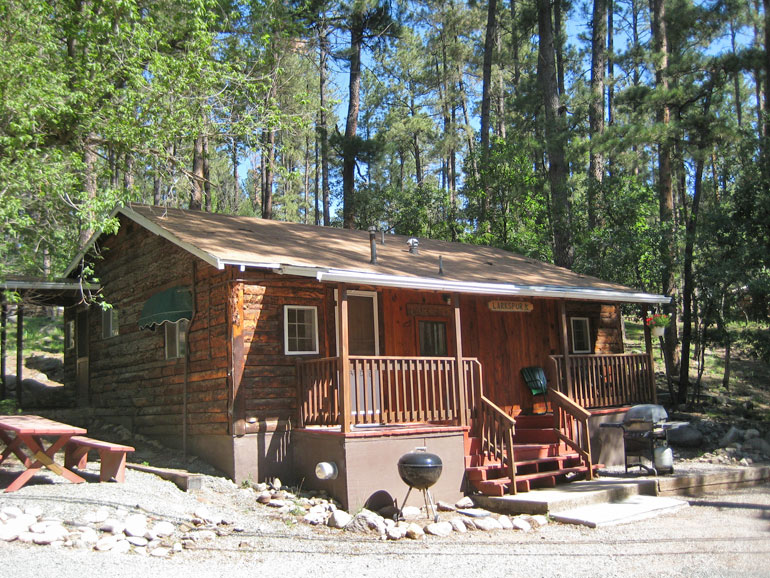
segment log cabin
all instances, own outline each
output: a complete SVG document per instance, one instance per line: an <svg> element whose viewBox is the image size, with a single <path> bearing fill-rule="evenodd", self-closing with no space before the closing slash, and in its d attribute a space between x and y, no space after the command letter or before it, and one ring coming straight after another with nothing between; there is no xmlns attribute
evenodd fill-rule
<svg viewBox="0 0 770 578"><path fill-rule="evenodd" d="M453 500L469 490L499 495L552 485L577 476L592 477L597 465L623 453L601 437L597 425L603 420L619 420L630 405L655 401L655 387L649 333L646 353L624 353L620 304L631 303L645 307L669 301L665 296L645 293L498 249L381 233L320 227L244 217L133 204L114 210L119 226L116 234L96 234L66 273L75 280L88 264L109 307L78 305L64 310L68 336L64 368L80 405L90 407L96 415L200 456L237 482L274 478L329 492L347 508L356 509L383 492L395 497L407 490L395 466L400 455L420 447L440 456L444 471L433 489L439 499ZM543 368L548 384L547 395L535 396L521 375L525 367Z"/></svg>

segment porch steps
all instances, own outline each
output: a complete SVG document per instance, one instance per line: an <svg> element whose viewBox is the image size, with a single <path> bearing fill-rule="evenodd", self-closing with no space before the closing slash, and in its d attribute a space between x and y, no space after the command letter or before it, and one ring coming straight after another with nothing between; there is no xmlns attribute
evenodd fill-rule
<svg viewBox="0 0 770 578"><path fill-rule="evenodd" d="M514 447L516 482L515 492L526 492L535 488L552 488L558 484L586 477L587 469L578 454L559 441L558 432L554 427L553 414L529 416L517 416L514 440ZM512 483L507 470L498 461L492 460L482 452L481 439L469 436L466 440L466 479L470 488L488 496L502 496L510 492ZM600 469L601 465L593 465L594 470Z"/></svg>

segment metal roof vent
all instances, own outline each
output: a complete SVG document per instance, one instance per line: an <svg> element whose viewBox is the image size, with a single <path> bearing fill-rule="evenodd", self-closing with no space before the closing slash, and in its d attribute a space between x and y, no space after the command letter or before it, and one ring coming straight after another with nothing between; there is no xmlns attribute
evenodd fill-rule
<svg viewBox="0 0 770 578"><path fill-rule="evenodd" d="M409 246L409 252L413 254L418 254L419 252L418 248L419 244L419 242L417 238L411 238L406 242Z"/></svg>
<svg viewBox="0 0 770 578"><path fill-rule="evenodd" d="M372 226L373 227L369 227L369 231L370 247L371 255L370 264L377 264L376 234L376 227Z"/></svg>

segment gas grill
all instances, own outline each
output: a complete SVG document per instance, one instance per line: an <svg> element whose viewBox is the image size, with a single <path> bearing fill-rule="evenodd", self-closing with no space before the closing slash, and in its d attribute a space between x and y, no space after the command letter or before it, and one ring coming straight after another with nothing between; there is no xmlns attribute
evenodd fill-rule
<svg viewBox="0 0 770 578"><path fill-rule="evenodd" d="M638 467L653 475L673 473L673 455L671 450L668 446L667 432L671 429L685 425L686 422L669 422L667 413L664 407L656 404L643 404L631 407L627 412L623 422L602 424L602 427L613 427L623 429L623 435L626 473L630 467Z"/></svg>

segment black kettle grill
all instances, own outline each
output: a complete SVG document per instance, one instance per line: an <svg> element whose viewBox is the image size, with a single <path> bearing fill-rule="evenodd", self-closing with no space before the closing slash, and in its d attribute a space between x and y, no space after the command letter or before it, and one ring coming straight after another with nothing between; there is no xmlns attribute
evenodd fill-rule
<svg viewBox="0 0 770 578"><path fill-rule="evenodd" d="M413 451L401 456L398 461L398 471L401 478L409 487L398 513L398 518L401 519L404 506L412 489L416 488L422 491L426 507L426 512L429 518L432 510L434 521L438 522L438 517L429 488L437 482L442 472L443 466L442 460L438 455L427 452L427 448L419 447Z"/></svg>

